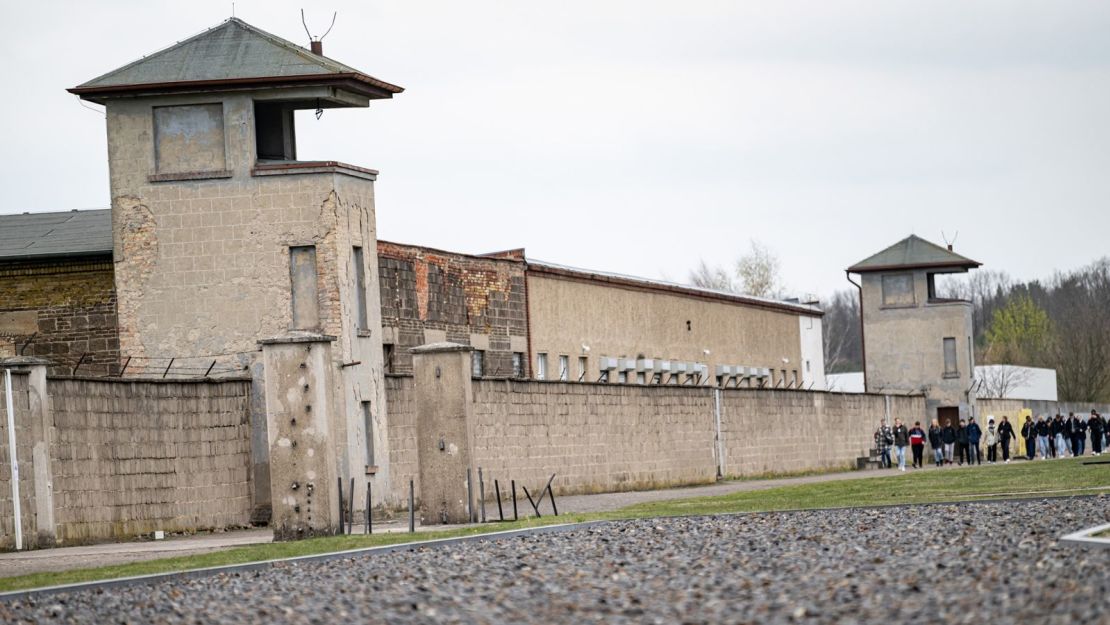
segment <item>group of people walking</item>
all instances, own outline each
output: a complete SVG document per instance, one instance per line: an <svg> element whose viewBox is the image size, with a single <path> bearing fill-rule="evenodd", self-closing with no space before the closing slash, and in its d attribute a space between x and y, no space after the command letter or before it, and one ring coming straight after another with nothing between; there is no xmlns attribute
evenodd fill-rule
<svg viewBox="0 0 1110 625"><path fill-rule="evenodd" d="M948 418L943 425L936 418L926 431L919 421L909 428L896 418L892 427L881 421L873 436L883 468L892 467L891 449L901 471L906 471L906 447L912 451L912 467L921 469L924 465L924 449L927 442L932 449L934 466L973 464L982 464L982 446L986 446L988 463L993 464L999 460L999 450L1004 463L1011 461L1011 446L1018 438L1012 425L1003 415L998 423L990 416L984 430L973 418L959 419L958 425ZM1028 415L1021 427L1021 436L1025 442L1027 459L1032 460L1039 454L1041 459L1084 455L1089 434L1093 455L1099 455L1110 446L1110 422L1094 410L1085 421L1072 413L1066 418L1058 414L1050 420L1041 415L1035 422Z"/></svg>
<svg viewBox="0 0 1110 625"><path fill-rule="evenodd" d="M1073 412L1066 418L1059 414L1052 418L1047 419L1042 415L1034 422L1031 417L1026 416L1026 421L1022 426L1022 432L1026 445L1026 457L1031 461L1039 455L1040 459L1083 456L1086 451L1086 443L1089 434L1093 456L1100 456L1110 445L1110 420L1104 418L1093 409L1090 416L1085 420L1078 418Z"/></svg>

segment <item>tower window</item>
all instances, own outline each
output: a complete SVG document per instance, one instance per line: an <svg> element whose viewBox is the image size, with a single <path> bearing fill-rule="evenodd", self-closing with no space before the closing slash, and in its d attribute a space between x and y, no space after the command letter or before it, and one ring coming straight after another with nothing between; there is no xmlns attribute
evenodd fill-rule
<svg viewBox="0 0 1110 625"><path fill-rule="evenodd" d="M257 160L276 160L291 161L296 160L296 144L294 120L294 109L286 103L276 102L255 102L256 141L257 155Z"/></svg>

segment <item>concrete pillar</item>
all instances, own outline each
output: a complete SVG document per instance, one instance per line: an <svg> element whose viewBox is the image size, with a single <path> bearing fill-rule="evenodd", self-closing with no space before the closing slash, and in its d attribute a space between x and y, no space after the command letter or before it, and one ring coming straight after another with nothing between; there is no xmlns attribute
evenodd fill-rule
<svg viewBox="0 0 1110 625"><path fill-rule="evenodd" d="M343 419L335 397L333 363L331 354L334 337L304 332L293 333L259 342L263 350L265 415L269 451L272 516L271 522L275 540L290 540L337 533L339 529L336 447L335 438Z"/></svg>
<svg viewBox="0 0 1110 625"><path fill-rule="evenodd" d="M31 436L31 459L34 507L30 510L23 510L22 515L34 514L34 536L25 538L26 543L38 547L51 547L56 545L56 532L51 461L51 451L54 434L54 425L47 393L47 368L51 361L35 357L12 357L0 361L1 367L28 374L28 387L29 421ZM28 459L20 458L21 465Z"/></svg>
<svg viewBox="0 0 1110 625"><path fill-rule="evenodd" d="M453 523L469 523L468 510L472 508L476 496L467 494L467 468L471 469L476 490L477 478L471 452L474 439L470 346L451 343L434 343L412 349L413 361L420 485L419 501L422 524Z"/></svg>

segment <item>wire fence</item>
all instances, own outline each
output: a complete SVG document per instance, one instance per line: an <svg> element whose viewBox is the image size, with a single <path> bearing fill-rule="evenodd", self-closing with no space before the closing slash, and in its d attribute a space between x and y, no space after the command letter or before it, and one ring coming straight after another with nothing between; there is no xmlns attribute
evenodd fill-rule
<svg viewBox="0 0 1110 625"><path fill-rule="evenodd" d="M257 351L177 356L142 356L122 354L118 357L112 355L106 358L104 353L83 353L79 356L55 354L45 354L40 356L49 361L54 373L62 373L72 376L114 378L153 378L172 379L222 377L248 373L254 355L261 353Z"/></svg>

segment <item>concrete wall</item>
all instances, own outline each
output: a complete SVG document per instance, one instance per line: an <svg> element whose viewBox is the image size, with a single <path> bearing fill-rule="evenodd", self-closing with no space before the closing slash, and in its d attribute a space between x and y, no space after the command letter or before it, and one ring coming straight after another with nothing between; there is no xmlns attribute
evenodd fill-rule
<svg viewBox="0 0 1110 625"><path fill-rule="evenodd" d="M474 402L475 432L474 462L485 470L488 479L497 478L504 482L513 479L532 488L541 488L553 472L558 474L553 485L557 492L593 492L642 489L713 481L716 476L713 443L713 391L706 388L546 382L475 380Z"/></svg>
<svg viewBox="0 0 1110 625"><path fill-rule="evenodd" d="M94 374L110 373L119 363L119 340L116 318L116 297L113 278L113 268L110 257L83 259L77 258L60 261L27 261L0 263L0 358L17 355L17 351L29 341L23 355L50 358L56 363L51 371L61 374L69 374L82 355L86 355L79 371Z"/></svg>
<svg viewBox="0 0 1110 625"><path fill-rule="evenodd" d="M417 447L417 433L414 380L412 376L388 375L385 380L386 386L387 410L390 420L390 426L387 433L389 438L389 451L388 460L392 475L391 490L386 500L394 502L401 502L407 499L409 481L413 479L416 492L420 493L419 470L419 459ZM376 502L379 495L375 495Z"/></svg>
<svg viewBox="0 0 1110 625"><path fill-rule="evenodd" d="M639 357L707 363L712 374L716 364L772 368L774 383L778 383L783 369L787 370L787 383L791 383L796 371L801 382L804 363L802 358L799 313L786 310L731 302L717 297L697 297L659 289L639 288L624 283L593 280L543 271L530 266L528 274L528 300L532 367L541 352L548 354L548 379L558 379L558 357L568 355L571 367L570 380L578 379L578 358L588 358L587 381L598 380L598 359L603 356L635 358Z"/></svg>
<svg viewBox="0 0 1110 625"><path fill-rule="evenodd" d="M873 434L880 419L899 418L911 425L919 419L927 427L923 418L925 407L924 398L840 393L752 390L722 390L721 420L724 462L723 474L727 476L754 476L779 473L854 467L856 457L866 456L873 445Z"/></svg>
<svg viewBox="0 0 1110 625"><path fill-rule="evenodd" d="M919 270L906 272L890 272L897 274L909 273L913 276L913 301L904 305L889 306L883 305L882 282L883 273L869 273L862 276L862 312L864 323L867 392L892 393L921 392L925 394L929 419L935 418L937 407L958 407L964 419L972 413L976 397L968 395L975 364L971 341L973 335L971 303L961 301L933 301L929 299L927 272ZM954 337L956 344L957 374L946 377L943 342L945 337Z"/></svg>
<svg viewBox="0 0 1110 625"><path fill-rule="evenodd" d="M485 352L485 375L502 377L513 376L512 353L519 353L527 360L527 315L524 290L524 266L522 262L465 255L409 245L378 241L378 254L384 343L392 346L392 359L388 368L391 373L412 374L412 356L409 350L420 345L444 341L467 345Z"/></svg>
<svg viewBox="0 0 1110 625"><path fill-rule="evenodd" d="M172 532L247 526L251 510L250 477L250 382L245 380L176 381L51 378L46 382L45 430L33 428L33 394L26 384L27 374L16 374L18 428L25 539L36 534L54 535L61 544L124 538L157 530ZM10 501L5 438L3 443L4 467L0 469L0 546L12 546ZM31 478L49 474L53 492L37 489ZM32 447L45 441L47 453L33 455ZM50 528L40 521L52 515ZM52 497L52 505L42 509Z"/></svg>
<svg viewBox="0 0 1110 625"><path fill-rule="evenodd" d="M720 467L722 475L738 477L852 467L858 457L867 455L878 420L899 417L906 421L924 420L924 398L817 392L737 389L721 390L720 431L723 465L718 465L715 389L700 387L652 386L541 381L473 379L474 465L484 470L488 486L494 478L539 487L555 472L554 489L560 494L640 489L714 481ZM416 428L390 432L396 475L406 475L418 464L415 450ZM413 415L417 392L410 377L390 377L387 390L391 415Z"/></svg>

